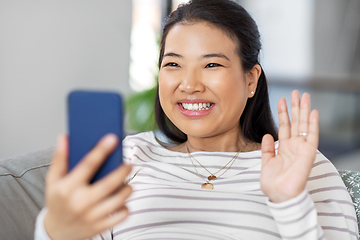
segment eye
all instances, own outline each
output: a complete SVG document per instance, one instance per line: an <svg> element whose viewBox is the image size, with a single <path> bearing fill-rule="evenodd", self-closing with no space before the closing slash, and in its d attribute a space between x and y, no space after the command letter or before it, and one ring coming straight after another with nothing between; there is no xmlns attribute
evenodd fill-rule
<svg viewBox="0 0 360 240"><path fill-rule="evenodd" d="M223 65L216 63L210 63L206 65L205 68L222 67Z"/></svg>
<svg viewBox="0 0 360 240"><path fill-rule="evenodd" d="M163 67L180 67L180 65L174 62L171 62L164 64Z"/></svg>

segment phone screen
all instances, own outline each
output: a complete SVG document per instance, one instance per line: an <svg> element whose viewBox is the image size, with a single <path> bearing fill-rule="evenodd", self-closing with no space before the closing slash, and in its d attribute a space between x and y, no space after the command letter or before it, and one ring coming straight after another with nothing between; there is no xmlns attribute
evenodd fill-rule
<svg viewBox="0 0 360 240"><path fill-rule="evenodd" d="M69 171L71 171L76 165L98 142L103 136L109 133L115 133L119 139L119 144L115 150L107 159L95 175L91 182L92 183L102 178L116 168L122 164L122 146L121 141L123 137L123 108L122 99L119 94L112 92L80 91L72 91L68 97L68 120L69 142Z"/></svg>

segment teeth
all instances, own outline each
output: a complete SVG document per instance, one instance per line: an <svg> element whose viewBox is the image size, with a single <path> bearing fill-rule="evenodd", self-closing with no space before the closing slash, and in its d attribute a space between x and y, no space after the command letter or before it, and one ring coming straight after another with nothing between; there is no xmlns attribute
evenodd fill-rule
<svg viewBox="0 0 360 240"><path fill-rule="evenodd" d="M209 103L197 103L193 104L189 103L181 103L183 108L186 110L190 110L194 111L201 110L208 110L211 106L213 104Z"/></svg>

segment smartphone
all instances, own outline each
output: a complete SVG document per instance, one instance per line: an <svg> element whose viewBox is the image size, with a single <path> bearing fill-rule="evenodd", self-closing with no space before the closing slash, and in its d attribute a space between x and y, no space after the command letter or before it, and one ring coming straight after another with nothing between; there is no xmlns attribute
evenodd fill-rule
<svg viewBox="0 0 360 240"><path fill-rule="evenodd" d="M84 91L72 91L68 96L68 122L69 144L69 173L85 155L93 149L93 148L104 135L111 133L116 134L119 139L119 143L117 147L100 168L91 181L92 183L102 178L122 164L122 146L121 141L123 138L123 102L121 97L118 93L110 92Z"/></svg>

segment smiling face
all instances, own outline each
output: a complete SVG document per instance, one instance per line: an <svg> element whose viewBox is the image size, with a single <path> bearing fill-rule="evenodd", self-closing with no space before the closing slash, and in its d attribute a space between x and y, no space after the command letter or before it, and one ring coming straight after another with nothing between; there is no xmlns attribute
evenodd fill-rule
<svg viewBox="0 0 360 240"><path fill-rule="evenodd" d="M169 32L166 38L164 54L159 73L159 93L160 103L166 115L172 122L176 126L189 137L204 138L217 136L231 132L240 135L240 126L239 121L246 104L248 98L253 96L251 92L255 90L259 73L254 74L253 70L247 73L243 71L240 59L236 51L237 44L223 31L214 25L204 22L187 24L176 24Z"/></svg>

